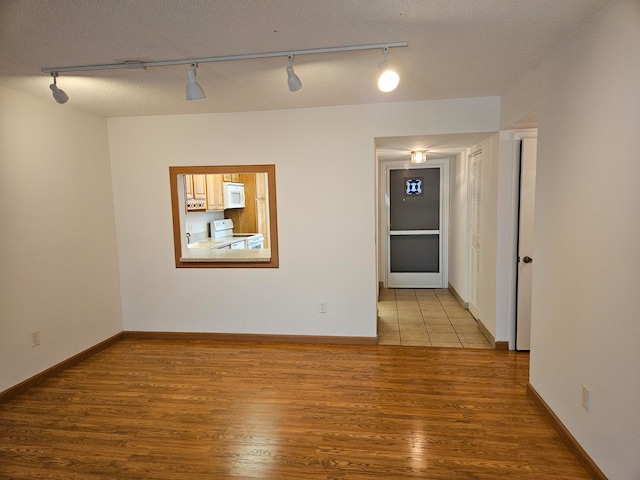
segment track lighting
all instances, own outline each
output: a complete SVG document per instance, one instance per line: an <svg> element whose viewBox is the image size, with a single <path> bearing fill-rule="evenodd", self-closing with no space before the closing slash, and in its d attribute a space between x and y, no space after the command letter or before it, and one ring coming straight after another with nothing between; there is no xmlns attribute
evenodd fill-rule
<svg viewBox="0 0 640 480"><path fill-rule="evenodd" d="M196 80L196 73L197 63L192 63L191 68L186 71L187 78L186 93L186 100L196 100L205 98L206 96L203 90Z"/></svg>
<svg viewBox="0 0 640 480"><path fill-rule="evenodd" d="M289 66L286 67L288 87L291 92L297 91L301 89L302 85L300 78L294 73L293 68L293 61L294 55L288 55Z"/></svg>
<svg viewBox="0 0 640 480"><path fill-rule="evenodd" d="M50 86L51 91L53 96L57 103L62 104L66 103L69 99L68 95L62 90L57 87L57 81L58 72L52 72L51 75L53 79L53 83Z"/></svg>
<svg viewBox="0 0 640 480"><path fill-rule="evenodd" d="M378 88L383 92L390 92L394 90L398 86L399 82L399 75L392 69L388 68L387 63L387 59L388 47L384 47L383 50L384 59L380 66L383 70L379 77L378 82Z"/></svg>
<svg viewBox="0 0 640 480"><path fill-rule="evenodd" d="M425 163L427 159L426 157L427 151L425 150L420 150L416 151L412 151L411 156L411 162L414 163Z"/></svg>
<svg viewBox="0 0 640 480"><path fill-rule="evenodd" d="M286 67L288 88L293 92L299 90L302 86L300 79L293 71L293 61L294 55L324 54L331 53L379 49L383 48L384 60L381 65L386 70L381 74L378 84L381 91L388 92L396 88L399 82L399 77L397 73L387 68L387 55L389 48L408 47L408 42L396 42L392 43L371 44L296 50L268 52L197 58L153 61L145 62L137 60L128 60L120 63L71 66L43 68L41 72L52 75L54 82L50 87L57 103L64 103L68 101L66 93L59 89L56 84L56 78L60 72L71 72L122 69L146 69L152 67L162 67L180 65L191 65L186 72L187 79L186 94L186 100L202 99L206 97L203 90L196 80L196 70L199 63L205 63L263 58L280 57L284 56L288 58L290 64Z"/></svg>

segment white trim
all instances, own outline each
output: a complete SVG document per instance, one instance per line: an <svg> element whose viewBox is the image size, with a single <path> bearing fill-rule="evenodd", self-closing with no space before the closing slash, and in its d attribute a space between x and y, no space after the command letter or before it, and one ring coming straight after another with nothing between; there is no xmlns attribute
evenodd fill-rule
<svg viewBox="0 0 640 480"><path fill-rule="evenodd" d="M507 287L508 309L507 325L509 342L509 349L513 351L516 347L516 330L517 274L518 266L517 262L518 250L518 224L519 208L520 186L520 141L524 138L537 138L538 134L537 129L513 130L512 158L514 167L512 179L511 218L510 244L512 249L512 254L510 255L509 268L510 276Z"/></svg>
<svg viewBox="0 0 640 480"><path fill-rule="evenodd" d="M400 231L389 231L389 235L430 235L439 234L441 230L404 230Z"/></svg>

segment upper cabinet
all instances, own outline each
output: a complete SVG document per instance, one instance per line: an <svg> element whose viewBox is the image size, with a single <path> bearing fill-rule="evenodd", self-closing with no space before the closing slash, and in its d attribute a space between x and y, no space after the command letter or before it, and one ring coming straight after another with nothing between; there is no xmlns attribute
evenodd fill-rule
<svg viewBox="0 0 640 480"><path fill-rule="evenodd" d="M224 209L223 180L223 174L206 174L206 211L218 211Z"/></svg>
<svg viewBox="0 0 640 480"><path fill-rule="evenodd" d="M187 174L185 177L185 183L186 205L188 211L200 211L205 210L206 193L205 174Z"/></svg>
<svg viewBox="0 0 640 480"><path fill-rule="evenodd" d="M223 177L223 181L226 182L240 182L241 178L240 179L240 174L236 173L226 173L222 175Z"/></svg>
<svg viewBox="0 0 640 480"><path fill-rule="evenodd" d="M185 177L185 190L187 202L187 211L216 211L224 209L223 200L223 174L187 174Z"/></svg>
<svg viewBox="0 0 640 480"><path fill-rule="evenodd" d="M194 174L196 175L191 175L193 179L193 195L195 199L206 199L206 183L204 174Z"/></svg>
<svg viewBox="0 0 640 480"><path fill-rule="evenodd" d="M193 175L185 175L185 191L186 197L188 200L193 199Z"/></svg>

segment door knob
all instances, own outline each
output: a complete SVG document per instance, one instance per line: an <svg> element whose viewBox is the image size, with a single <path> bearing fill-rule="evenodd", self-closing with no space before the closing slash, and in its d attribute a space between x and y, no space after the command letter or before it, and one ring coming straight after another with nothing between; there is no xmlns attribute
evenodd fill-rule
<svg viewBox="0 0 640 480"><path fill-rule="evenodd" d="M528 256L526 256L523 258L523 262L528 264L531 263L532 263L532 258Z"/></svg>

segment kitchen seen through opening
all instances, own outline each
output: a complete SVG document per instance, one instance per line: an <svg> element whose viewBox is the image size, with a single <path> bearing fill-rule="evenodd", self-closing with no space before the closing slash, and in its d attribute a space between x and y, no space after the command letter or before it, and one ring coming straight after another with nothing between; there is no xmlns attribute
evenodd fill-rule
<svg viewBox="0 0 640 480"><path fill-rule="evenodd" d="M278 268L275 165L238 165L234 166L177 166L169 168L171 193L175 264L177 268Z"/></svg>

